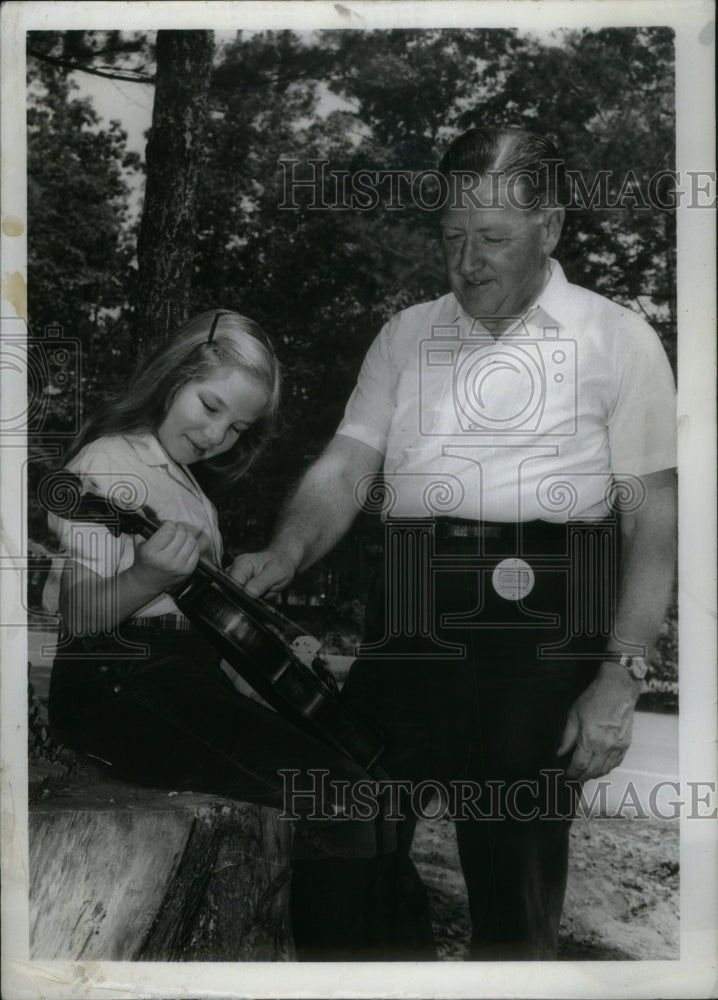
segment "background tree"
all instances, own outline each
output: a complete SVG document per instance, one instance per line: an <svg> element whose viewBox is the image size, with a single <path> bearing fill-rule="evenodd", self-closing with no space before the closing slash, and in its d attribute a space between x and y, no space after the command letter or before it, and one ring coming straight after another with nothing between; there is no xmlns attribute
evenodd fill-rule
<svg viewBox="0 0 718 1000"><path fill-rule="evenodd" d="M137 243L138 272L134 303L135 340L138 344L163 338L188 318L193 267L193 252L196 228L196 192L199 173L204 155L204 142L207 114L207 98L214 47L213 33L209 31L170 31L157 32L155 94L152 122L145 153L147 172L144 205Z"/></svg>

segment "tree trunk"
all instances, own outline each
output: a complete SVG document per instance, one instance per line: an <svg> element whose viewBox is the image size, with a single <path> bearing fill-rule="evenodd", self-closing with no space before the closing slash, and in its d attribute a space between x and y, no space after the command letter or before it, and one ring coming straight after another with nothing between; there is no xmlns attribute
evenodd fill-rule
<svg viewBox="0 0 718 1000"><path fill-rule="evenodd" d="M160 31L156 34L157 70L152 122L146 149L147 173L144 204L137 246L138 272L134 311L135 333L138 344L164 338L188 317L196 227L196 192L203 155L207 115L207 101L214 48L213 31Z"/></svg>
<svg viewBox="0 0 718 1000"><path fill-rule="evenodd" d="M278 811L221 797L136 788L106 778L98 784L72 789L34 805L30 812L30 949L34 959L53 961L264 961L293 960L294 952L288 909L290 862L290 825L278 819Z"/></svg>

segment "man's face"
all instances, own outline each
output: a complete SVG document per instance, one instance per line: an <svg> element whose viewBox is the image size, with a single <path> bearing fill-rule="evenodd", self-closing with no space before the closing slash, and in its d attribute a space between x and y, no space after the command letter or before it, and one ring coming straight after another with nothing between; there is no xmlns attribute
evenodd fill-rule
<svg viewBox="0 0 718 1000"><path fill-rule="evenodd" d="M560 211L548 210L527 211L509 202L503 185L498 185L497 196L492 200L485 197L486 207L478 207L470 202L468 193L464 194L459 207L453 207L451 198L441 216L442 241L449 280L456 297L469 315L481 320L495 335L510 326L512 318L521 314L539 293L545 280L547 259L559 240L562 217Z"/></svg>

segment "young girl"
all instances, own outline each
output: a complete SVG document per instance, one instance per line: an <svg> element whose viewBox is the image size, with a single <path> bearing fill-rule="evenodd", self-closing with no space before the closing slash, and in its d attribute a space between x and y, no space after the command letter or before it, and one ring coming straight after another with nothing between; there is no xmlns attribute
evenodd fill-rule
<svg viewBox="0 0 718 1000"><path fill-rule="evenodd" d="M331 769L335 776L354 780L367 775L349 760L313 740L257 702L241 695L221 669L219 656L165 592L192 574L201 555L220 567L223 550L215 510L189 468L200 463L230 484L246 471L270 433L278 405L279 374L274 352L259 325L237 313L213 310L193 318L146 359L124 393L88 422L69 454L66 468L81 477L86 490L113 498L126 507L150 506L162 524L149 540L124 535L116 538L100 525L63 521L50 514L50 524L68 555L60 586L61 637L51 676L49 713L51 730L65 743L111 766L116 776L155 786L213 792L276 807L283 806L283 783L278 769ZM326 833L326 850L336 852L335 833Z"/></svg>

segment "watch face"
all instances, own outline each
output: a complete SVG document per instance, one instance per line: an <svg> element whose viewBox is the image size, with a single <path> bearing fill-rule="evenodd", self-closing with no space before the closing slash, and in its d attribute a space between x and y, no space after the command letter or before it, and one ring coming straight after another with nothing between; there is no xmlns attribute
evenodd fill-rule
<svg viewBox="0 0 718 1000"><path fill-rule="evenodd" d="M631 672L637 679L643 679L646 675L648 669L647 664L644 658L639 656L632 657Z"/></svg>

